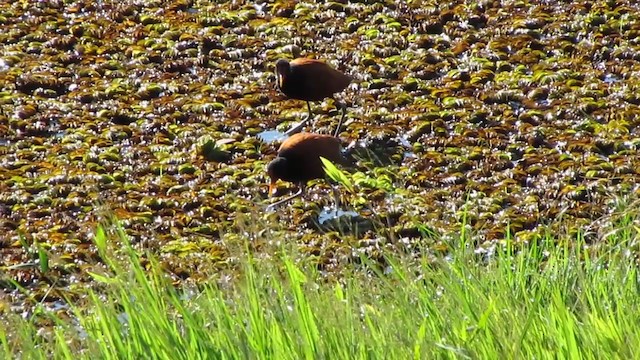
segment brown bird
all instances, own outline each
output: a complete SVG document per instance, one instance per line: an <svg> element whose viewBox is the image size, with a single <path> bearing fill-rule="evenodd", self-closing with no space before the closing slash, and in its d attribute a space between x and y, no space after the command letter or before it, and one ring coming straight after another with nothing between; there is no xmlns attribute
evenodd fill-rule
<svg viewBox="0 0 640 360"><path fill-rule="evenodd" d="M269 194L273 194L278 179L298 184L300 190L295 194L268 206L270 208L290 200L303 194L306 184L309 180L322 178L326 175L320 157L324 157L334 163L345 163L345 160L341 153L341 144L339 138L334 136L305 132L294 134L285 140L281 145L278 151L277 157L268 164L267 169L268 176L270 177Z"/></svg>
<svg viewBox="0 0 640 360"><path fill-rule="evenodd" d="M352 81L351 77L333 68L327 64L319 60L304 58L298 58L291 61L281 59L276 62L276 67L277 87L288 97L294 99L303 100L307 102L309 112L308 117L299 124L285 133L288 135L297 132L311 119L312 113L310 101L321 101L328 97L334 99L333 95L345 89ZM336 107L342 109L342 121L346 112L346 105L336 103Z"/></svg>

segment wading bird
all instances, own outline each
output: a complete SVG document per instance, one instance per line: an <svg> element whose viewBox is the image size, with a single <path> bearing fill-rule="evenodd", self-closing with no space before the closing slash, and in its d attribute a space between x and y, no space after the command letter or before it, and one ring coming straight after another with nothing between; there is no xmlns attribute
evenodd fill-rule
<svg viewBox="0 0 640 360"><path fill-rule="evenodd" d="M324 157L334 163L340 163L345 164L346 161L341 152L341 140L337 137L342 121L342 119L339 123L334 136L328 135L305 132L297 133L286 139L281 145L277 153L277 157L268 164L267 169L268 176L270 177L269 194L272 195L276 188L276 184L279 179L297 184L300 187L298 192L286 198L269 205L267 209L273 208L278 205L291 200L303 194L308 181L313 179L324 178L325 174L324 168L320 157Z"/></svg>
<svg viewBox="0 0 640 360"><path fill-rule="evenodd" d="M332 95L343 90L353 81L351 77L333 68L327 64L319 60L304 58L298 58L291 61L281 59L276 62L276 67L277 87L288 97L294 99L303 100L307 102L308 110L308 117L296 126L286 132L287 136L299 131L312 118L312 112L310 104L311 101L321 101L327 98L332 98L336 103L336 107L342 110L342 122L346 113L346 105L338 103Z"/></svg>

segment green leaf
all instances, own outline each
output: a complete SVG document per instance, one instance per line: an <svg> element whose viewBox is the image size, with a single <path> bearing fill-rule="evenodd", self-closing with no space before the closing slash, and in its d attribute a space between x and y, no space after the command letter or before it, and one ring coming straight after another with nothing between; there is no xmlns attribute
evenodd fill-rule
<svg viewBox="0 0 640 360"><path fill-rule="evenodd" d="M107 241L106 233L101 225L98 225L95 236L94 237L94 242L97 248L99 254L102 256L104 255L106 251Z"/></svg>
<svg viewBox="0 0 640 360"><path fill-rule="evenodd" d="M49 268L49 258L48 254L44 248L42 246L38 245L38 253L40 270L43 274L44 273L48 272Z"/></svg>
<svg viewBox="0 0 640 360"><path fill-rule="evenodd" d="M346 187L349 192L354 192L353 184L349 178L330 161L324 157L320 157L321 161L323 162L323 166L326 174L333 180L341 184Z"/></svg>
<svg viewBox="0 0 640 360"><path fill-rule="evenodd" d="M95 280L102 283L109 284L113 284L117 283L117 280L113 278L112 278L92 272L88 272L89 275Z"/></svg>
<svg viewBox="0 0 640 360"><path fill-rule="evenodd" d="M375 29L369 29L365 32L365 36L369 39L373 39L378 37L380 33L379 30Z"/></svg>
<svg viewBox="0 0 640 360"><path fill-rule="evenodd" d="M463 105L463 100L455 97L447 97L442 100L442 105L446 108L452 108L459 107Z"/></svg>
<svg viewBox="0 0 640 360"><path fill-rule="evenodd" d="M19 232L19 241L24 250L28 252L30 247L28 243L25 235L21 232Z"/></svg>

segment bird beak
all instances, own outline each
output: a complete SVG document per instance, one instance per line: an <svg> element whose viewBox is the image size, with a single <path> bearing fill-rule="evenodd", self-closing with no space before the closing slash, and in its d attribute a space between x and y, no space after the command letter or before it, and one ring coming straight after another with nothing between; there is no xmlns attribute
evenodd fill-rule
<svg viewBox="0 0 640 360"><path fill-rule="evenodd" d="M277 84L279 89L282 89L283 85L284 78L278 71L277 76Z"/></svg>
<svg viewBox="0 0 640 360"><path fill-rule="evenodd" d="M269 195L272 196L275 192L277 190L276 187L276 181L274 180L272 180L269 185Z"/></svg>

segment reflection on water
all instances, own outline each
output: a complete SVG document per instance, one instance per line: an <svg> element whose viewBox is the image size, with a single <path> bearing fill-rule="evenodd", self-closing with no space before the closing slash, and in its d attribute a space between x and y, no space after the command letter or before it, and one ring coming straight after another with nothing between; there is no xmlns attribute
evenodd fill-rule
<svg viewBox="0 0 640 360"><path fill-rule="evenodd" d="M403 156L405 160L406 159L417 158L419 157L413 152L404 152Z"/></svg>
<svg viewBox="0 0 640 360"><path fill-rule="evenodd" d="M614 74L608 73L604 76L603 81L608 84L614 83L620 81L620 79Z"/></svg>
<svg viewBox="0 0 640 360"><path fill-rule="evenodd" d="M398 136L397 138L400 144L404 147L409 149L413 149L413 148L412 144L408 141L407 136L409 135L404 135L406 136ZM419 157L412 151L405 151L403 155L404 159L417 158Z"/></svg>
<svg viewBox="0 0 640 360"><path fill-rule="evenodd" d="M284 132L282 132L275 130L266 130L256 135L262 141L266 143L269 143L278 142L282 141L288 137Z"/></svg>
<svg viewBox="0 0 640 360"><path fill-rule="evenodd" d="M397 138L400 144L403 146L408 148L412 148L412 144L408 141L407 136L398 136Z"/></svg>
<svg viewBox="0 0 640 360"><path fill-rule="evenodd" d="M320 213L318 217L318 221L321 225L328 221L337 219L344 216L355 217L359 215L356 211L346 211L341 209L337 209L333 207L329 208L325 207Z"/></svg>

